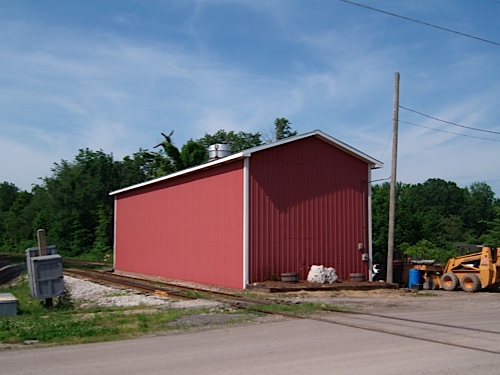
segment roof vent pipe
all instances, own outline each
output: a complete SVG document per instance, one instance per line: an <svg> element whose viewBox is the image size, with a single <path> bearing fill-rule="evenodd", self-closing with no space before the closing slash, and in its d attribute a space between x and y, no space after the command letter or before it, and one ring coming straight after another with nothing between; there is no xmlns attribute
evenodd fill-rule
<svg viewBox="0 0 500 375"><path fill-rule="evenodd" d="M226 157L230 155L231 153L231 149L229 145L225 144L213 144L215 145L210 145L208 149L209 155L209 161L211 161Z"/></svg>

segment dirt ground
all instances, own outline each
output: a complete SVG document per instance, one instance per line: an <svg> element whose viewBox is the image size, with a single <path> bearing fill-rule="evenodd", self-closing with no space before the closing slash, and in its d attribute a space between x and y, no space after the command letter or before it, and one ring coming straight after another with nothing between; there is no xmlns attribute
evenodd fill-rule
<svg viewBox="0 0 500 375"><path fill-rule="evenodd" d="M488 310L495 311L500 311L500 291L469 293L461 291L449 292L438 290L429 291L425 290L419 291L414 291L404 288L399 289L377 289L365 291L353 290L329 291L298 291L282 293L251 292L257 296L291 303L314 302L341 308L352 309L353 312L363 312L377 314L387 314L412 313L417 311L426 312L441 312L445 314L450 310L471 314L479 310L484 311ZM278 316L255 316L235 321L230 316L221 318L211 314L203 316L195 316L188 318L193 330L206 329L213 329L222 325L231 326L247 324L261 324L286 319Z"/></svg>
<svg viewBox="0 0 500 375"><path fill-rule="evenodd" d="M486 292L469 293L462 291L447 292L442 290L435 290L431 291L423 290L418 292L407 289L376 289L368 291L305 291L280 293L279 298L292 302L299 301L319 302L335 306L351 308L356 311L378 313L424 311L444 311L451 309L467 312L479 309L484 310L500 310L500 294L498 290Z"/></svg>

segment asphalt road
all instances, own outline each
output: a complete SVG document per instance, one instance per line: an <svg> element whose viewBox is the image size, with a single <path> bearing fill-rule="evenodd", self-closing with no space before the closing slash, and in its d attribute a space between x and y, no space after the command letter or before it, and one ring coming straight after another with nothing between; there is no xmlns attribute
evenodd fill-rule
<svg viewBox="0 0 500 375"><path fill-rule="evenodd" d="M430 374L498 374L500 370L500 355L438 343L313 320L287 320L283 322L238 327L166 336L105 343L0 352L0 374L68 375L111 374L181 374L186 375L237 374L354 374L384 375L393 374L417 375ZM483 318L490 322L498 321L495 311L484 313ZM465 322L472 317L463 315L455 317ZM498 345L497 339L489 337L486 341L493 340L493 348ZM408 333L424 328L408 327ZM452 317L448 316L453 322L462 323ZM467 346L468 337L461 340Z"/></svg>

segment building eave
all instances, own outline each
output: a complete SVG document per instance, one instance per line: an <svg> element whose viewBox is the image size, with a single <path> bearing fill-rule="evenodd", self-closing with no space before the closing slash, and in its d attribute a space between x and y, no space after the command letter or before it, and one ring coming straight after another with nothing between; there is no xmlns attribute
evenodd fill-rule
<svg viewBox="0 0 500 375"><path fill-rule="evenodd" d="M216 160L205 163L189 168L173 173L140 183L110 192L109 195L117 195L128 191L137 189L146 186L158 183L164 181L176 178L177 177L194 173L200 170L211 168L220 165L236 160L241 159L244 157L241 152Z"/></svg>
<svg viewBox="0 0 500 375"><path fill-rule="evenodd" d="M243 151L240 153L244 156L250 157L253 153L261 151L266 149L275 147L306 138L314 136L328 143L333 146L342 150L351 155L368 163L372 169L383 168L383 163L378 160L335 138L330 136L319 130L315 130L310 132L290 137L274 142L258 146Z"/></svg>
<svg viewBox="0 0 500 375"><path fill-rule="evenodd" d="M223 158L202 164L164 176L144 182L120 189L111 192L109 195L117 195L122 193L140 188L178 177L194 173L198 171L211 168L241 159L248 158L254 153L300 140L305 138L316 137L345 152L355 157L364 161L369 164L371 169L375 169L382 168L383 163L356 149L326 134L319 130L315 130L310 132L290 137L274 142L250 148Z"/></svg>

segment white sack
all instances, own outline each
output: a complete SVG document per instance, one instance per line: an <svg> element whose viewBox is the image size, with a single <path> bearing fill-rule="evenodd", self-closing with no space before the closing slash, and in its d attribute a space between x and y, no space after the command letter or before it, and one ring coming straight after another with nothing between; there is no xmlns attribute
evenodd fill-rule
<svg viewBox="0 0 500 375"><path fill-rule="evenodd" d="M321 265L313 265L310 270L308 274L307 281L315 283L333 283L337 281L338 277L335 269L331 267L327 268Z"/></svg>

